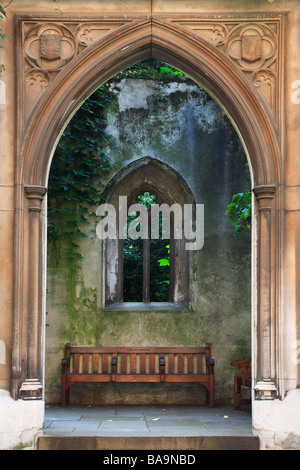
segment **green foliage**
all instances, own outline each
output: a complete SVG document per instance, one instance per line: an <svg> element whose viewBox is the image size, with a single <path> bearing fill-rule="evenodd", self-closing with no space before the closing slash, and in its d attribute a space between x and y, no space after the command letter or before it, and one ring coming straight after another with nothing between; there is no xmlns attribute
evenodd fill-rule
<svg viewBox="0 0 300 470"><path fill-rule="evenodd" d="M2 6L0 4L0 18L4 19L3 18L5 17L6 19L6 12ZM6 34L2 33L2 29L0 29L0 38L3 39L12 39ZM3 49L3 47L0 43L0 48Z"/></svg>
<svg viewBox="0 0 300 470"><path fill-rule="evenodd" d="M7 16L6 13L6 12L2 6L0 4L0 18L2 19ZM2 29L0 29L0 39L12 39L9 36L4 33L2 33ZM2 75L2 73L5 69L5 68L4 64L0 64L0 79ZM4 48L3 47L0 43L0 48Z"/></svg>
<svg viewBox="0 0 300 470"><path fill-rule="evenodd" d="M0 4L0 18L3 19L5 17L7 17L6 12L2 6ZM7 38L8 39L12 39L9 36L1 32L3 31L0 29L0 38L3 39ZM0 48L3 48L2 44L1 46L0 44Z"/></svg>
<svg viewBox="0 0 300 470"><path fill-rule="evenodd" d="M242 193L238 193L233 195L231 203L229 204L225 213L228 216L226 220L230 220L235 230L235 235L246 229L251 229L251 192L244 192Z"/></svg>
<svg viewBox="0 0 300 470"><path fill-rule="evenodd" d="M168 256L167 258L163 258L158 260L159 266L170 266L170 256L169 258L170 252L170 245L166 245L166 247L168 251Z"/></svg>
<svg viewBox="0 0 300 470"><path fill-rule="evenodd" d="M141 202L140 203L147 207L147 209L153 204L155 204L155 200L156 196L154 195L150 195L150 193L149 192L145 192L143 195L139 195L138 198Z"/></svg>
<svg viewBox="0 0 300 470"><path fill-rule="evenodd" d="M6 18L6 12L2 6L0 4L0 18L3 18L5 16Z"/></svg>
<svg viewBox="0 0 300 470"><path fill-rule="evenodd" d="M103 186L102 181L104 176L110 172L110 162L105 150L109 137L105 132L106 123L103 111L106 105L112 98L111 94L106 85L104 85L88 98L70 122L63 134L57 147L53 160L49 177L48 233L49 239L58 248L58 240L66 240L65 254L78 258L82 257L78 251L78 238L87 236L83 227L89 226L94 212L100 201ZM56 250L59 257L59 250Z"/></svg>
<svg viewBox="0 0 300 470"><path fill-rule="evenodd" d="M186 75L170 66L167 66L159 61L154 59L148 59L132 66L129 68L116 74L112 81L118 81L124 78L148 79L155 80L163 82L172 80L187 80L188 78Z"/></svg>

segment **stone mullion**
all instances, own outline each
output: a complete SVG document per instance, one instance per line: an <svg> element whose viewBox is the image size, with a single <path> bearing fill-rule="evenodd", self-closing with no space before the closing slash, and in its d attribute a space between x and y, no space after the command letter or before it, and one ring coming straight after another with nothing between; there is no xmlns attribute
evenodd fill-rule
<svg viewBox="0 0 300 470"><path fill-rule="evenodd" d="M40 253L40 215L42 207L42 202L46 193L46 188L39 186L26 186L25 190L28 201L28 258L28 308L27 331L27 377L21 387L20 391L22 399L41 399L40 393L42 389L41 379L39 372L40 368L39 359L39 355L40 307L41 303L40 298L41 293L40 284L40 268L41 264Z"/></svg>
<svg viewBox="0 0 300 470"><path fill-rule="evenodd" d="M150 228L151 220L150 215L150 211L148 208L148 214L147 233L148 231L147 236L143 241L143 302L145 303L149 303L150 301Z"/></svg>
<svg viewBox="0 0 300 470"><path fill-rule="evenodd" d="M273 208L273 202L276 189L274 186L260 186L253 189L258 203L258 261L257 265L259 282L258 289L257 306L259 331L258 342L258 355L257 382L254 387L257 399L271 399L275 398L277 391L274 381L275 377L272 376L273 365L275 361L274 355L273 340L275 324L275 318L272 299L272 285L273 281L272 274L273 271L272 250L271 242L274 213Z"/></svg>

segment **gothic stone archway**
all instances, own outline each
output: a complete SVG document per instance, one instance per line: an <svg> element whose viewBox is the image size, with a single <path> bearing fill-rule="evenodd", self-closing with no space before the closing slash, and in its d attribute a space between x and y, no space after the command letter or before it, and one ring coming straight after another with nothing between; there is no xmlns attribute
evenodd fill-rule
<svg viewBox="0 0 300 470"><path fill-rule="evenodd" d="M272 398L285 394L280 388L279 351L275 334L278 327L278 312L280 303L279 266L280 261L275 254L279 245L280 182L281 76L280 50L282 46L283 17L252 17L218 18L218 23L208 17L188 18L157 18L142 17L110 18L90 17L38 18L19 16L16 20L18 35L17 51L19 75L17 83L18 103L18 129L15 209L15 248L14 315L12 371L12 394L14 398L34 399L40 398L43 387L43 337L45 258L45 204L48 173L55 145L65 125L88 95L98 86L120 70L149 57L153 57L175 66L213 94L231 118L244 144L248 156L255 198L253 273L254 383L257 398Z"/></svg>

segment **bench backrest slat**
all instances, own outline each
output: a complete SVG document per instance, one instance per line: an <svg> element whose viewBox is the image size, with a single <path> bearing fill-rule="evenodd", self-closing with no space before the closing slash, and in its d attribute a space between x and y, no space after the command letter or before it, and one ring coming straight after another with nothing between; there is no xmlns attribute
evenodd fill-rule
<svg viewBox="0 0 300 470"><path fill-rule="evenodd" d="M98 366L99 360L98 362L99 356L99 355L95 353L93 354L92 363L92 369L93 373L97 373L99 369L98 370Z"/></svg>
<svg viewBox="0 0 300 470"><path fill-rule="evenodd" d="M178 374L183 374L184 372L184 357L182 353L179 353L178 356Z"/></svg>
<svg viewBox="0 0 300 470"><path fill-rule="evenodd" d="M87 352L87 349L91 353L105 353L109 354L116 353L130 353L128 354L137 353L147 353L149 354L154 352L159 354L162 353L178 353L179 351L185 353L198 353L205 354L206 350L206 347L95 347L75 346L71 346L71 353L76 353L83 354Z"/></svg>
<svg viewBox="0 0 300 470"><path fill-rule="evenodd" d="M175 360L175 356L174 353L170 353L172 354L169 354L168 359L168 373L170 374L174 374L175 372L175 367L174 369L175 363L174 364Z"/></svg>
<svg viewBox="0 0 300 470"><path fill-rule="evenodd" d="M135 374L136 372L136 355L134 352L132 355L131 353L131 357L130 372L131 374Z"/></svg>
<svg viewBox="0 0 300 470"><path fill-rule="evenodd" d="M141 374L145 374L146 372L146 355L145 353L141 353L140 356L140 372Z"/></svg>
<svg viewBox="0 0 300 470"><path fill-rule="evenodd" d="M121 372L122 374L126 374L127 372L127 354L123 353L121 355Z"/></svg>
<svg viewBox="0 0 300 470"><path fill-rule="evenodd" d="M197 355L196 364L196 368L197 374L202 374L203 372L203 357L202 357L199 355Z"/></svg>
<svg viewBox="0 0 300 470"><path fill-rule="evenodd" d="M89 354L87 353L86 352L83 356L83 371L84 373L88 373L89 371Z"/></svg>
<svg viewBox="0 0 300 470"><path fill-rule="evenodd" d="M105 352L103 355L102 353L102 373L106 374L107 373L109 372L108 365L108 356Z"/></svg>
<svg viewBox="0 0 300 470"><path fill-rule="evenodd" d="M80 356L79 354L75 354L74 357L73 365L73 369L75 373L79 373L79 368Z"/></svg>

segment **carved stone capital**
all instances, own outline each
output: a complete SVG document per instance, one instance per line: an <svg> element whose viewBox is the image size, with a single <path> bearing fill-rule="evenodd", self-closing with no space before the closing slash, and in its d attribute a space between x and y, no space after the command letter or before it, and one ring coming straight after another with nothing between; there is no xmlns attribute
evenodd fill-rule
<svg viewBox="0 0 300 470"><path fill-rule="evenodd" d="M41 204L47 191L46 187L35 185L25 186L25 190L26 198L30 200L29 211L35 211L40 212L41 210Z"/></svg>
<svg viewBox="0 0 300 470"><path fill-rule="evenodd" d="M43 200L44 197L47 191L47 190L45 187L37 185L27 185L29 186L25 186L25 192L28 199L33 199L31 198Z"/></svg>
<svg viewBox="0 0 300 470"><path fill-rule="evenodd" d="M270 203L271 205L271 200L273 200L276 192L276 187L272 185L262 185L254 188L253 191L255 195L259 205L259 210L271 210Z"/></svg>

